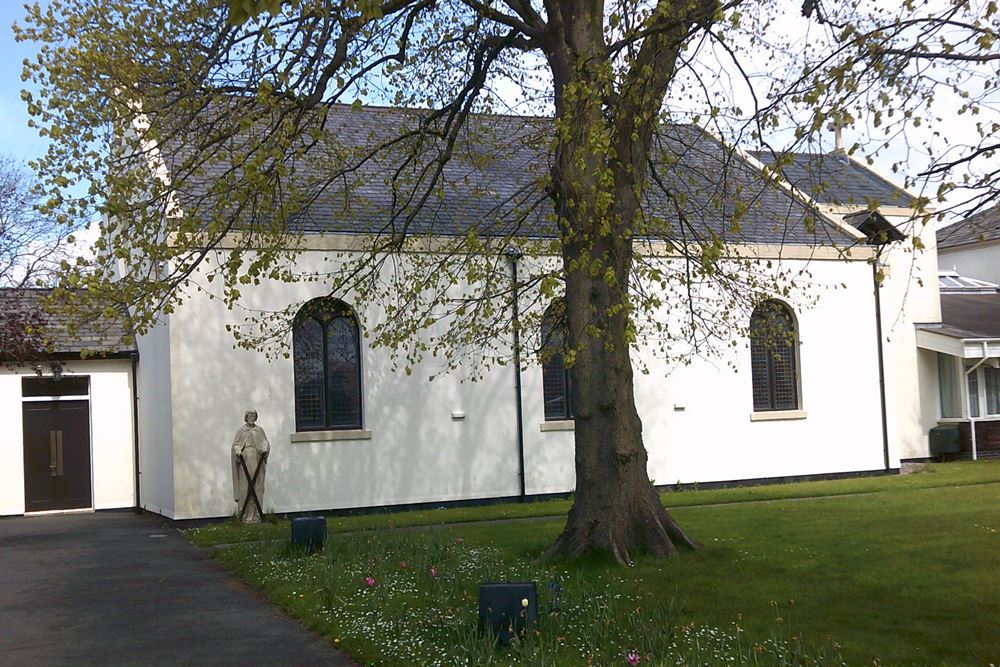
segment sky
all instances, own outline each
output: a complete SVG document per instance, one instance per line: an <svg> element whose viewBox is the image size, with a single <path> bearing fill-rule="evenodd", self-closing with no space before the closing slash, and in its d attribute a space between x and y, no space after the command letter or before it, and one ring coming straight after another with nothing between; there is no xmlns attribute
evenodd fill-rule
<svg viewBox="0 0 1000 667"><path fill-rule="evenodd" d="M45 152L46 142L27 126L29 118L25 106L20 97L20 92L23 87L21 76L22 63L24 59L32 57L36 51L34 45L15 42L11 28L11 24L21 19L24 13L21 3L16 0L0 0L0 153L7 154L20 161L25 161L39 157Z"/></svg>

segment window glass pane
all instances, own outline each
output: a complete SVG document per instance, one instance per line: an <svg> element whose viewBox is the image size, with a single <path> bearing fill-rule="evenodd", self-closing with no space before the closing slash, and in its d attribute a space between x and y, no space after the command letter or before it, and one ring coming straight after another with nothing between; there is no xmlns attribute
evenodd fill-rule
<svg viewBox="0 0 1000 667"><path fill-rule="evenodd" d="M973 372L968 374L968 388L970 404L970 411L971 417L976 418L980 417L979 410L978 374L978 372Z"/></svg>
<svg viewBox="0 0 1000 667"><path fill-rule="evenodd" d="M542 365L543 382L544 418L547 420L566 419L568 414L567 405L567 399L566 374L564 368L564 361L561 354L554 354Z"/></svg>
<svg viewBox="0 0 1000 667"><path fill-rule="evenodd" d="M774 351L771 356L771 362L773 366L774 382L774 408L778 410L789 410L797 408L797 385L795 373L795 367L794 350L790 345L781 350Z"/></svg>
<svg viewBox="0 0 1000 667"><path fill-rule="evenodd" d="M352 317L340 315L333 318L327 325L327 374L328 414L327 425L333 427L361 427L360 395L360 369L358 349L357 327Z"/></svg>
<svg viewBox="0 0 1000 667"><path fill-rule="evenodd" d="M996 415L1000 414L1000 369L985 367L983 369L986 398L986 407L988 415Z"/></svg>
<svg viewBox="0 0 1000 667"><path fill-rule="evenodd" d="M751 372L753 399L753 407L754 411L772 410L772 404L769 379L770 375L768 353L763 337L759 336L751 336Z"/></svg>
<svg viewBox="0 0 1000 667"><path fill-rule="evenodd" d="M50 396L87 396L89 388L89 376L70 376L64 375L59 379L48 377L34 378L28 377L22 378L22 396L27 397Z"/></svg>
<svg viewBox="0 0 1000 667"><path fill-rule="evenodd" d="M962 416L959 387L957 374L958 368L955 357L941 353L937 353L938 361L939 384L941 404L941 416L947 418L956 418Z"/></svg>
<svg viewBox="0 0 1000 667"><path fill-rule="evenodd" d="M323 334L322 325L314 318L306 318L296 324L293 333L293 356L295 392L296 429L309 429L322 428L325 424L325 409L323 371Z"/></svg>

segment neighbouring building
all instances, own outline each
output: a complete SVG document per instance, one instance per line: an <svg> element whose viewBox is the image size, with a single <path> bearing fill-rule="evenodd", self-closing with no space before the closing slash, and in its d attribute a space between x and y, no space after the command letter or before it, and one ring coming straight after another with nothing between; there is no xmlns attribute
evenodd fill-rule
<svg viewBox="0 0 1000 667"><path fill-rule="evenodd" d="M1000 284L1000 205L973 215L939 230L937 237L940 267L945 270L955 270L961 275Z"/></svg>
<svg viewBox="0 0 1000 667"><path fill-rule="evenodd" d="M936 373L936 381L927 387L924 410L929 415L936 415L940 425L957 429L959 456L967 458L1000 457L1000 289L997 284L1000 280L1000 206L978 213L937 231L941 270L939 277L942 311L940 320L918 325L917 337L923 354L935 354L934 362L928 374Z"/></svg>

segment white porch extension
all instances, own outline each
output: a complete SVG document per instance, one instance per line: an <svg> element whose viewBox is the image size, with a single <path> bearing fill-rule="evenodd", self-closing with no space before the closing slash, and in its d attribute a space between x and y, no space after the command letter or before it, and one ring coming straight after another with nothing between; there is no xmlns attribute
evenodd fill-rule
<svg viewBox="0 0 1000 667"><path fill-rule="evenodd" d="M986 450L1000 452L1000 289L997 285L963 277L950 272L940 276L942 311L942 323L916 324L916 341L918 348L935 353L937 358L937 386L923 386L922 391L937 393L938 424L958 424L963 441L967 430L968 450L975 461Z"/></svg>

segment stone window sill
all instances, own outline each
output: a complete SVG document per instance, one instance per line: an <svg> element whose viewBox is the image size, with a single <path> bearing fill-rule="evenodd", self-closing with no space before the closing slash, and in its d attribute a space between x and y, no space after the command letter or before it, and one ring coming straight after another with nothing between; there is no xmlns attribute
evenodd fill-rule
<svg viewBox="0 0 1000 667"><path fill-rule="evenodd" d="M540 424L540 431L544 432L557 431L575 431L575 420L554 420L552 421L547 421Z"/></svg>
<svg viewBox="0 0 1000 667"><path fill-rule="evenodd" d="M308 431L292 433L290 436L290 442L294 443L309 442L349 441L370 440L372 435L371 430L352 429L346 430Z"/></svg>
<svg viewBox="0 0 1000 667"><path fill-rule="evenodd" d="M750 419L752 422L761 421L777 421L802 420L807 418L807 412L803 410L781 410L777 411L771 411L755 412L751 413Z"/></svg>

